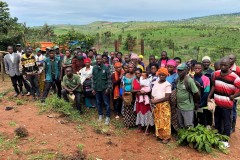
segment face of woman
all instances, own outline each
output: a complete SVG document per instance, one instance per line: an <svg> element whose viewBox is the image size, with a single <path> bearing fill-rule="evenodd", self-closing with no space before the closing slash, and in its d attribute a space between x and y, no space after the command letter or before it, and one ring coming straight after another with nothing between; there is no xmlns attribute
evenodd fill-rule
<svg viewBox="0 0 240 160"><path fill-rule="evenodd" d="M90 66L90 63L85 63L85 66L88 67Z"/></svg>
<svg viewBox="0 0 240 160"><path fill-rule="evenodd" d="M141 73L138 69L136 72L135 70L135 74L137 78L140 78L141 77Z"/></svg>
<svg viewBox="0 0 240 160"><path fill-rule="evenodd" d="M68 51L66 51L65 55L68 57L72 56L70 55L72 54Z"/></svg>
<svg viewBox="0 0 240 160"><path fill-rule="evenodd" d="M134 71L134 66L131 64L129 64L128 67L128 71L129 73L133 73Z"/></svg>
<svg viewBox="0 0 240 160"><path fill-rule="evenodd" d="M103 63L106 63L108 61L107 57L103 57Z"/></svg>
<svg viewBox="0 0 240 160"><path fill-rule="evenodd" d="M152 66L151 68L151 72L154 76L156 74L157 70L156 66Z"/></svg>
<svg viewBox="0 0 240 160"><path fill-rule="evenodd" d="M123 69L125 73L128 73L128 66L124 66Z"/></svg>
<svg viewBox="0 0 240 160"><path fill-rule="evenodd" d="M162 73L160 73L159 76L160 81L163 82L166 80L167 75L166 75Z"/></svg>
<svg viewBox="0 0 240 160"><path fill-rule="evenodd" d="M175 69L175 67L171 65L168 65L167 68L169 73L172 73Z"/></svg>
<svg viewBox="0 0 240 160"><path fill-rule="evenodd" d="M114 67L115 69L115 71L120 73L122 68L120 67Z"/></svg>

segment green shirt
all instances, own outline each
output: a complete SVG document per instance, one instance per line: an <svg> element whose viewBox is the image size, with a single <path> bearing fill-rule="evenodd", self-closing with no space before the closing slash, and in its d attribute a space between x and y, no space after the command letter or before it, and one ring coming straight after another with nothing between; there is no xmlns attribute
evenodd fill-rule
<svg viewBox="0 0 240 160"><path fill-rule="evenodd" d="M80 85L80 78L77 74L73 74L73 76L70 80L67 76L66 74L63 78L63 80L62 85L63 85L70 89L74 89L79 83ZM81 89L81 86L80 86L74 91L79 91L80 93Z"/></svg>
<svg viewBox="0 0 240 160"><path fill-rule="evenodd" d="M193 96L187 91L185 86L184 84L184 80L182 81L179 80L177 84L177 105L180 110L188 111L193 110L194 110L194 103ZM193 94L197 93L198 91L198 89L193 79L191 78L188 79L189 88L192 90ZM190 99L189 97L190 94Z"/></svg>

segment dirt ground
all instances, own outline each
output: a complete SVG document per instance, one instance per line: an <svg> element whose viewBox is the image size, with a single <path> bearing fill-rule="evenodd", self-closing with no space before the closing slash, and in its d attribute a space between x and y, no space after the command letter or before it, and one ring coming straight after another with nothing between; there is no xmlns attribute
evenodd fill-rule
<svg viewBox="0 0 240 160"><path fill-rule="evenodd" d="M128 160L134 159L157 160L161 159L166 160L200 160L198 159L205 160L213 159L222 160L228 159L235 160L240 160L239 148L240 140L240 122L238 118L236 132L231 135L230 152L228 155L215 151L210 154L200 153L191 148L178 146L174 138L169 144L165 145L158 142L153 135L145 136L140 133L136 133L136 130L132 129L129 130L124 128L116 129L112 126L109 127L114 130L112 130L111 134L99 134L89 123L73 122L66 122L65 118L54 117L59 114L50 113L54 118L49 118L49 113L39 113L39 109L35 103L29 100L29 98L18 96L19 100L11 98L14 93L11 90L2 100L0 103L0 133L8 138L7 142L11 142L3 148L0 147L0 159L57 159L57 155L62 155L69 156L74 155L79 148L87 155L87 159L109 159L113 160L124 159ZM14 137L14 129L19 126L23 126L29 131L29 136L21 139L16 142L13 141ZM12 87L9 79L6 79L5 82L0 82L0 92L2 93ZM10 106L17 107L12 110L5 111L5 106ZM20 101L24 101L23 105L16 105ZM97 115L93 120L94 122L97 118Z"/></svg>

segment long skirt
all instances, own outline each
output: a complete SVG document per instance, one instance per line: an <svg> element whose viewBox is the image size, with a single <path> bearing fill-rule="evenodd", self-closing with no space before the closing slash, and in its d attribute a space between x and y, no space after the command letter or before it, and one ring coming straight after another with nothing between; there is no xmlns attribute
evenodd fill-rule
<svg viewBox="0 0 240 160"><path fill-rule="evenodd" d="M136 102L136 110L137 116L136 121L136 125L141 125L142 127L150 125L151 126L155 125L154 124L153 116L152 113L150 105L151 104L145 105L144 102Z"/></svg>
<svg viewBox="0 0 240 160"><path fill-rule="evenodd" d="M177 107L176 100L177 102L176 97L176 89L171 91L173 92L172 93L170 98L171 98L170 102L171 110L171 124L176 131L178 131L180 128L178 121Z"/></svg>
<svg viewBox="0 0 240 160"><path fill-rule="evenodd" d="M158 138L166 140L171 138L171 110L169 102L164 102L156 104L156 106L154 110L154 117L156 133L155 133Z"/></svg>
<svg viewBox="0 0 240 160"><path fill-rule="evenodd" d="M136 121L136 113L134 111L134 107L135 101L134 101L129 105L124 105L123 108L123 120L124 126L128 128L130 127L134 127L136 124L135 125Z"/></svg>

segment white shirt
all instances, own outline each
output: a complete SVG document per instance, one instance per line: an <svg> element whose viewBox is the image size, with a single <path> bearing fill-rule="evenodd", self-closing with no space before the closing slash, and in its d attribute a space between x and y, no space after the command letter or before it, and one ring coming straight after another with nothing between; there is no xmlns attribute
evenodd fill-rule
<svg viewBox="0 0 240 160"><path fill-rule="evenodd" d="M14 53L10 54L9 54L11 61L14 62Z"/></svg>
<svg viewBox="0 0 240 160"><path fill-rule="evenodd" d="M151 79L149 78L143 79L143 77L140 77L140 85L143 86L150 87L151 85Z"/></svg>
<svg viewBox="0 0 240 160"><path fill-rule="evenodd" d="M89 70L86 70L86 67L83 68L79 71L81 83L82 85L83 83L86 79L87 78L92 75L93 65L92 67L91 65Z"/></svg>

